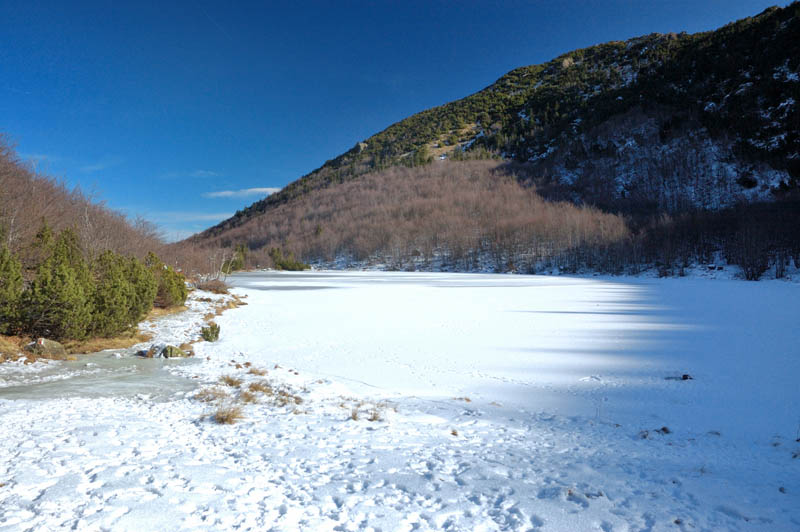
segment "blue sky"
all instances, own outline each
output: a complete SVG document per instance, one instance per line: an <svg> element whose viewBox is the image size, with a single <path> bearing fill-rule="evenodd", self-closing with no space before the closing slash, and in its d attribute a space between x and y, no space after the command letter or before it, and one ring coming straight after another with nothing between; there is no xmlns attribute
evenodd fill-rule
<svg viewBox="0 0 800 532"><path fill-rule="evenodd" d="M129 215L141 215L160 225L171 240L202 230L323 164L367 137L412 114L480 90L514 67L543 62L572 49L654 32L705 31L759 12L776 2L734 0L704 1L444 2L248 2L200 0L193 2L115 2L6 0L0 4L0 129L38 170L60 178Z"/></svg>

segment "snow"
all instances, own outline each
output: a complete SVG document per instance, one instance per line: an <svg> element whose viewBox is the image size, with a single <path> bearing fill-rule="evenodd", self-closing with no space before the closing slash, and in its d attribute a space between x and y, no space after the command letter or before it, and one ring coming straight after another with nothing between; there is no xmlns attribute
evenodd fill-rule
<svg viewBox="0 0 800 532"><path fill-rule="evenodd" d="M800 285L776 280L754 283L720 279L585 278L472 274L348 272L258 273L235 275L236 291L248 304L215 318L222 328L219 342L196 344L197 358L189 362L153 361L147 377L172 388L160 393L61 393L69 377L28 398L19 391L26 379L38 379L44 370L18 365L0 367L15 386L0 387L0 530L75 528L81 530L297 530L798 530L800 522L800 401L796 322ZM265 380L297 399L281 405L266 399L244 406L245 419L230 427L211 422L212 407L193 398L196 388L216 384L221 375L235 375L246 383ZM210 304L197 292L190 312L148 325L160 341L190 338ZM265 377L250 374L244 363L269 371ZM111 373L98 361L100 379ZM108 353L93 356L99 361L114 357ZM66 361L41 367L66 367Z"/></svg>

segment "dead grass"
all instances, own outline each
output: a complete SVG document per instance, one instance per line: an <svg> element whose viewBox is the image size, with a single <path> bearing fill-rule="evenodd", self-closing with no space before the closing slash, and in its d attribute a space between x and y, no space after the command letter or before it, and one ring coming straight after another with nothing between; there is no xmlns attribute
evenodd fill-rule
<svg viewBox="0 0 800 532"><path fill-rule="evenodd" d="M176 314L188 310L188 308L184 304L179 306L174 306L166 308L155 307L149 312L145 318L145 320L150 320L161 317Z"/></svg>
<svg viewBox="0 0 800 532"><path fill-rule="evenodd" d="M235 387L240 387L242 383L242 380L230 375L226 375L221 377L220 378L220 382L228 386Z"/></svg>
<svg viewBox="0 0 800 532"><path fill-rule="evenodd" d="M196 289L211 292L215 294L228 294L229 286L224 282L220 280L216 279L201 282L196 284Z"/></svg>
<svg viewBox="0 0 800 532"><path fill-rule="evenodd" d="M23 342L23 338L17 337L0 336L0 355L18 355L22 350Z"/></svg>
<svg viewBox="0 0 800 532"><path fill-rule="evenodd" d="M469 397L464 396L465 397L455 397L454 400L463 401L470 404L471 400Z"/></svg>
<svg viewBox="0 0 800 532"><path fill-rule="evenodd" d="M194 356L193 344L191 343L184 343L179 346L180 350L187 352L190 356Z"/></svg>
<svg viewBox="0 0 800 532"><path fill-rule="evenodd" d="M244 403L254 403L258 401L257 395L247 390L241 392L239 396L239 400Z"/></svg>
<svg viewBox="0 0 800 532"><path fill-rule="evenodd" d="M380 413L380 411L376 408L375 408L370 411L370 415L368 419L368 421L372 422L376 422L381 420L382 419Z"/></svg>
<svg viewBox="0 0 800 532"><path fill-rule="evenodd" d="M456 429L452 429L451 431L451 435L457 437L459 434L457 430Z"/></svg>
<svg viewBox="0 0 800 532"><path fill-rule="evenodd" d="M274 391L270 384L265 381L256 381L258 382L253 382L249 384L248 389L252 392L258 392L263 393L269 395L273 395Z"/></svg>
<svg viewBox="0 0 800 532"><path fill-rule="evenodd" d="M62 344L70 354L78 354L93 353L106 350L115 349L123 349L128 348L140 343L144 343L149 341L154 337L147 333L137 331L132 333L126 333L117 337L107 338L96 338L80 341L66 341Z"/></svg>
<svg viewBox="0 0 800 532"><path fill-rule="evenodd" d="M264 376L268 374L268 370L254 367L251 367L248 372L250 374L260 376ZM248 362L244 365L247 366Z"/></svg>
<svg viewBox="0 0 800 532"><path fill-rule="evenodd" d="M354 421L358 421L359 419L359 412L357 407L353 407L350 414L350 419Z"/></svg>
<svg viewBox="0 0 800 532"><path fill-rule="evenodd" d="M213 420L219 424L234 424L244 418L243 412L241 407L236 405L222 405L213 413Z"/></svg>
<svg viewBox="0 0 800 532"><path fill-rule="evenodd" d="M223 389L219 387L209 387L207 388L203 388L192 397L198 401L210 403L220 401L228 398L229 396L227 392Z"/></svg>

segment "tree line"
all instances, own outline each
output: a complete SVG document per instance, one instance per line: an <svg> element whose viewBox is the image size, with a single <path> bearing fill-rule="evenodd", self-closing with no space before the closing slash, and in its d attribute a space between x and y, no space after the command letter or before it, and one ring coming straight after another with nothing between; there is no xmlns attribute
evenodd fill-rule
<svg viewBox="0 0 800 532"><path fill-rule="evenodd" d="M614 274L635 273L654 267L663 276L682 275L691 264L707 264L723 260L741 267L745 278L757 279L771 267L779 278L792 260L800 265L800 202L790 201L737 205L721 210L696 210L670 214L656 209L617 214L565 201L547 201L541 196L521 165L484 161L442 161L412 168L396 167L366 175L334 187L317 190L271 210L207 242L208 247L219 250L247 249L244 265L251 267L275 266L276 248L305 262L329 264L368 263L383 264L392 269L446 269L462 271L486 270L536 273L557 270L564 272L597 271Z"/></svg>
<svg viewBox="0 0 800 532"><path fill-rule="evenodd" d="M0 334L38 336L61 340L70 339L81 340L90 337L112 337L132 330L154 306L166 307L183 304L188 292L183 275L168 267L154 253L149 253L145 260L124 256L111 250L104 250L88 261L75 229L64 229L55 235L46 223L40 228L33 242L33 252L37 257L28 270L24 269L18 255L11 252L6 245L0 246Z"/></svg>

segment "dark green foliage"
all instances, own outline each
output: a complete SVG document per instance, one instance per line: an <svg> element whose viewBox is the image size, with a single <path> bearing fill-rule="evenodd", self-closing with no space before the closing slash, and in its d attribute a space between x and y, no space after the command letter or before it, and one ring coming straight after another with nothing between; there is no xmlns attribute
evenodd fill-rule
<svg viewBox="0 0 800 532"><path fill-rule="evenodd" d="M222 268L223 273L227 274L244 269L247 252L247 248L243 243L237 246L232 259L225 261Z"/></svg>
<svg viewBox="0 0 800 532"><path fill-rule="evenodd" d="M18 323L19 304L23 289L23 280L21 270L21 266L18 259L10 253L6 246L0 247L0 334L8 334L14 331Z"/></svg>
<svg viewBox="0 0 800 532"><path fill-rule="evenodd" d="M282 250L278 248L272 248L269 253L269 256L272 261L274 268L279 270L296 271L302 271L310 268L307 264L295 259L293 253L290 252L287 256L284 256Z"/></svg>
<svg viewBox="0 0 800 532"><path fill-rule="evenodd" d="M142 320L145 316L153 307L158 288L158 283L152 271L142 262L132 257L127 259L126 275L133 287L134 291L134 296L129 309L129 318L132 323L137 323Z"/></svg>
<svg viewBox="0 0 800 532"><path fill-rule="evenodd" d="M55 339L85 339L90 332L93 314L92 303L94 288L89 268L82 254L77 237L72 230L63 230L54 242L52 252L37 268L36 277L23 295L23 313L26 330L32 334Z"/></svg>
<svg viewBox="0 0 800 532"><path fill-rule="evenodd" d="M218 340L220 332L220 326L212 321L207 327L201 328L201 335L204 340L209 342L213 342Z"/></svg>
<svg viewBox="0 0 800 532"><path fill-rule="evenodd" d="M156 284L152 273L140 262L135 259L129 259L108 250L101 254L95 262L93 270L95 281L93 304L92 335L107 337L114 336L129 330L137 324L152 307L156 293Z"/></svg>
<svg viewBox="0 0 800 532"><path fill-rule="evenodd" d="M146 260L146 264L150 269L157 283L157 289L155 301L155 305L164 308L174 306L183 305L188 295L188 289L185 283L185 279L183 275L172 268L164 264L155 254L150 252Z"/></svg>
<svg viewBox="0 0 800 532"><path fill-rule="evenodd" d="M68 229L55 236L45 222L36 237L29 255L32 259L28 273L32 281L26 287L19 259L4 247L0 249L0 334L17 333L61 340L67 339L80 340L92 335L107 337L127 331L136 325L152 307L157 288L156 280L151 269L135 258L128 258L111 251L102 252L90 265L86 260L76 233Z"/></svg>

